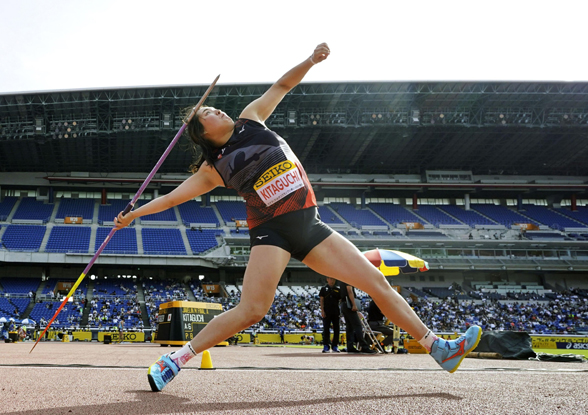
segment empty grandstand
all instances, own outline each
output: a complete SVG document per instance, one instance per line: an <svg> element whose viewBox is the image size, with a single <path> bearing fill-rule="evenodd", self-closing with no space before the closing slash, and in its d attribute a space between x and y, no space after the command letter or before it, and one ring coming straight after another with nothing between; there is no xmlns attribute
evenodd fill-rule
<svg viewBox="0 0 588 415"><path fill-rule="evenodd" d="M431 269L427 273L401 274L390 279L432 327L450 332L463 329L467 324L480 324L487 329L522 330L539 333L584 332L586 324L588 253L588 170L581 156L586 145L576 137L584 133L588 105L583 98L588 88L579 83L405 83L300 84L267 121L267 127L284 136L305 167L314 189L321 219L363 251L375 248L400 250L427 260ZM200 86L114 90L71 91L0 96L0 124L20 125L18 140L7 127L0 130L0 315L7 318L47 321L71 285L110 232L114 217L124 208L160 156L160 146L182 121L176 109L193 104L204 90ZM215 301L230 309L239 303L250 247L246 207L233 190L219 187L207 195L157 214L142 217L131 226L115 232L90 274L96 278L84 282L59 319L59 327L87 327L95 331L113 327L123 318L127 327L148 331L156 327L159 304L172 300ZM299 261L291 259L276 290L274 305L256 330L275 330L282 325L292 330L321 329L317 297L324 278L308 269ZM135 207L167 193L186 178L190 154L174 149ZM258 96L260 88L252 85L220 85L214 103L235 117L242 99ZM75 140L53 133L67 122L80 134ZM201 280L218 287L218 293L208 295ZM122 120L136 120L128 130L121 129ZM30 127L37 122L44 126L37 134ZM547 314L556 305L563 312ZM483 312L492 307L492 319Z"/></svg>

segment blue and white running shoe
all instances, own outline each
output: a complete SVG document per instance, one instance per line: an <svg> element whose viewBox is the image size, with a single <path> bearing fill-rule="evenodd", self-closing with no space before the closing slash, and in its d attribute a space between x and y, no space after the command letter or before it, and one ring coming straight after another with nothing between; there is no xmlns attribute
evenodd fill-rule
<svg viewBox="0 0 588 415"><path fill-rule="evenodd" d="M433 343L430 354L441 367L450 373L454 373L458 368L463 360L469 353L475 349L479 342L482 334L482 329L478 326L471 326L464 335L454 340L445 340L440 338Z"/></svg>
<svg viewBox="0 0 588 415"><path fill-rule="evenodd" d="M153 364L149 367L148 374L148 380L153 392L157 392L162 390L179 372L181 370L169 356L168 354L162 356Z"/></svg>

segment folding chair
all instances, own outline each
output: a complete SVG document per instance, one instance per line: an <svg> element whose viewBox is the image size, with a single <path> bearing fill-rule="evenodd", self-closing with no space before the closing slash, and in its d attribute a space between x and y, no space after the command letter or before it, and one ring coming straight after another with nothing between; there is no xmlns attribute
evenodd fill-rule
<svg viewBox="0 0 588 415"><path fill-rule="evenodd" d="M371 348L376 350L379 353L386 353L377 338L377 337L369 325L366 319L362 313L358 311L358 313L364 332L366 333L372 344Z"/></svg>

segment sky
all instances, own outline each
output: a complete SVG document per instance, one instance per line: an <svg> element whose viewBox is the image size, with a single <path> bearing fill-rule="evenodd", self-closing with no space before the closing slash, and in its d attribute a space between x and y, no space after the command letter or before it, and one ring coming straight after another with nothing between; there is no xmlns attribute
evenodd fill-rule
<svg viewBox="0 0 588 415"><path fill-rule="evenodd" d="M572 1L512 0L475 1L317 0L243 0L239 1L197 0L0 0L0 93L168 85L208 85L220 73L219 84L272 83L288 70L309 56L318 43L327 42L331 50L330 57L307 74L303 82L386 81L587 81L585 20L588 4L585 0Z"/></svg>

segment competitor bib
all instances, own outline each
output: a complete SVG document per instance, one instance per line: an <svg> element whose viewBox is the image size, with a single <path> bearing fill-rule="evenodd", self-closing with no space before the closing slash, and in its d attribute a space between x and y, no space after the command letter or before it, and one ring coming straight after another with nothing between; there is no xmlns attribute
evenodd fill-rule
<svg viewBox="0 0 588 415"><path fill-rule="evenodd" d="M271 167L262 174L254 185L254 189L266 206L270 206L276 202L304 186L298 167L292 161L286 160Z"/></svg>

